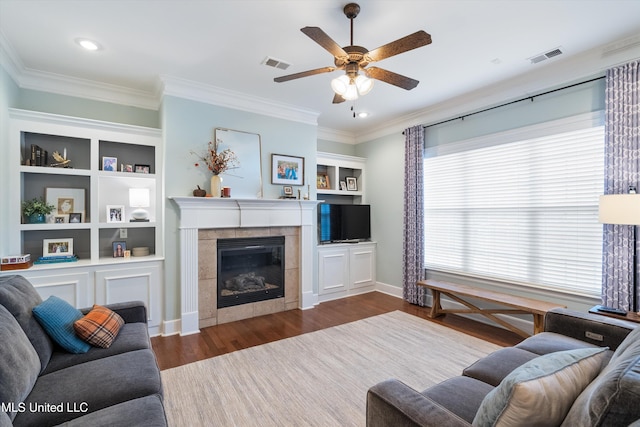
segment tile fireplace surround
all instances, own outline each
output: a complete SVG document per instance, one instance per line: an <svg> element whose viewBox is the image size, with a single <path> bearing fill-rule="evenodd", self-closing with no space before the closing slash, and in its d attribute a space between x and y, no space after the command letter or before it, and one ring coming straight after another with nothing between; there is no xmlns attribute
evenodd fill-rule
<svg viewBox="0 0 640 427"><path fill-rule="evenodd" d="M286 256L297 260L297 273L294 263L285 266L289 273L298 275L297 287L295 278L289 278L290 285L285 284L287 294L282 302L284 309L292 308L292 304L304 309L313 307L317 302L317 296L313 291L313 272L314 220L315 208L319 201L180 197L171 197L180 210L179 232L180 240L181 336L199 332L200 325L204 326L249 316L246 311L262 314L261 310L279 311L279 309L256 303L244 305L250 306L227 312L219 310L208 309L206 313L199 310L199 298L211 300L210 289L199 289L199 282L206 284L210 279L211 274L204 265L199 267L198 255L210 252L216 238L261 236L278 234L285 235L287 249L297 247L297 257ZM292 296L291 291L299 294Z"/></svg>

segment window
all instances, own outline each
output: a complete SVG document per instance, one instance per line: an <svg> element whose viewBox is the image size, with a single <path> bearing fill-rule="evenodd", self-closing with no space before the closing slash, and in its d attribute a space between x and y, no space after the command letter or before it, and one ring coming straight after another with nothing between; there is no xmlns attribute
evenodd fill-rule
<svg viewBox="0 0 640 427"><path fill-rule="evenodd" d="M599 296L601 287L602 225L598 223L598 196L603 194L604 168L604 128L591 116L588 120L572 121L571 125L560 125L555 122L516 131L433 148L425 151L424 169L425 197L425 264L428 269L455 273L591 296Z"/></svg>

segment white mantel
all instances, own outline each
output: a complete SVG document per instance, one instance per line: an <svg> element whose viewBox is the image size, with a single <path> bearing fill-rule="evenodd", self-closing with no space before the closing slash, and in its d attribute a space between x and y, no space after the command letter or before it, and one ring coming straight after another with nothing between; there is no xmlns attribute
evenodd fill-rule
<svg viewBox="0 0 640 427"><path fill-rule="evenodd" d="M314 220L315 208L319 201L299 200L214 198L191 197L170 197L180 210L179 230L180 240L181 336L199 332L198 319L198 229L300 226L300 288L299 303L301 309L312 308L319 299L313 291L313 274Z"/></svg>

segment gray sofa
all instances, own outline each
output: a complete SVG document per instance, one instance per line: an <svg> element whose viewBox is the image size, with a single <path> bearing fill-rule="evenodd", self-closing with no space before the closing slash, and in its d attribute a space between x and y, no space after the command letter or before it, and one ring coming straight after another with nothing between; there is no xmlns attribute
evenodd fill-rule
<svg viewBox="0 0 640 427"><path fill-rule="evenodd" d="M167 426L162 399L162 390L160 372L149 340L146 310L142 302L120 303L106 306L120 315L125 322L109 349L93 347L84 354L71 354L61 349L50 338L34 317L31 310L43 301L33 286L21 275L0 277L0 419L0 426L50 426L63 424L69 426Z"/></svg>
<svg viewBox="0 0 640 427"><path fill-rule="evenodd" d="M536 425L536 415L544 420L537 425L554 425L545 420L552 417L552 407L563 402L546 402L542 409L526 418L518 417L510 424L507 418L509 407L491 407L506 387L507 401L515 395L516 388L507 388L527 369L538 369L546 361L571 353L583 352L598 353L597 365L590 377L583 378L586 388L577 390L576 398L570 397L564 413L555 424L565 426L627 426L640 420L640 329L637 324L594 314L582 313L564 309L554 309L545 316L545 331L526 339L516 346L498 350L465 369L459 377L452 378L420 392L395 379L388 380L371 387L367 395L367 426L409 426ZM552 396L555 389L560 389L560 396L547 398L560 401L572 392L563 390L562 386L540 388L540 394ZM489 422L482 416L492 411L502 417L501 422ZM537 398L530 388L524 405L534 405ZM518 385L539 385L538 378L527 383L523 382ZM569 369L576 369L577 364L567 364ZM545 374L556 375L554 368ZM610 350L597 350L606 346Z"/></svg>

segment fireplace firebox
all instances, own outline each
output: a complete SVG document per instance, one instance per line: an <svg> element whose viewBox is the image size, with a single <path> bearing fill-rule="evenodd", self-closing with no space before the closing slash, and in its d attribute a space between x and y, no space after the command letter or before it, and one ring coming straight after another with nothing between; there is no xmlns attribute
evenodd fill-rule
<svg viewBox="0 0 640 427"><path fill-rule="evenodd" d="M221 308L284 297L284 270L285 236L273 236L271 237L262 237L221 239L217 239L217 308Z"/></svg>

